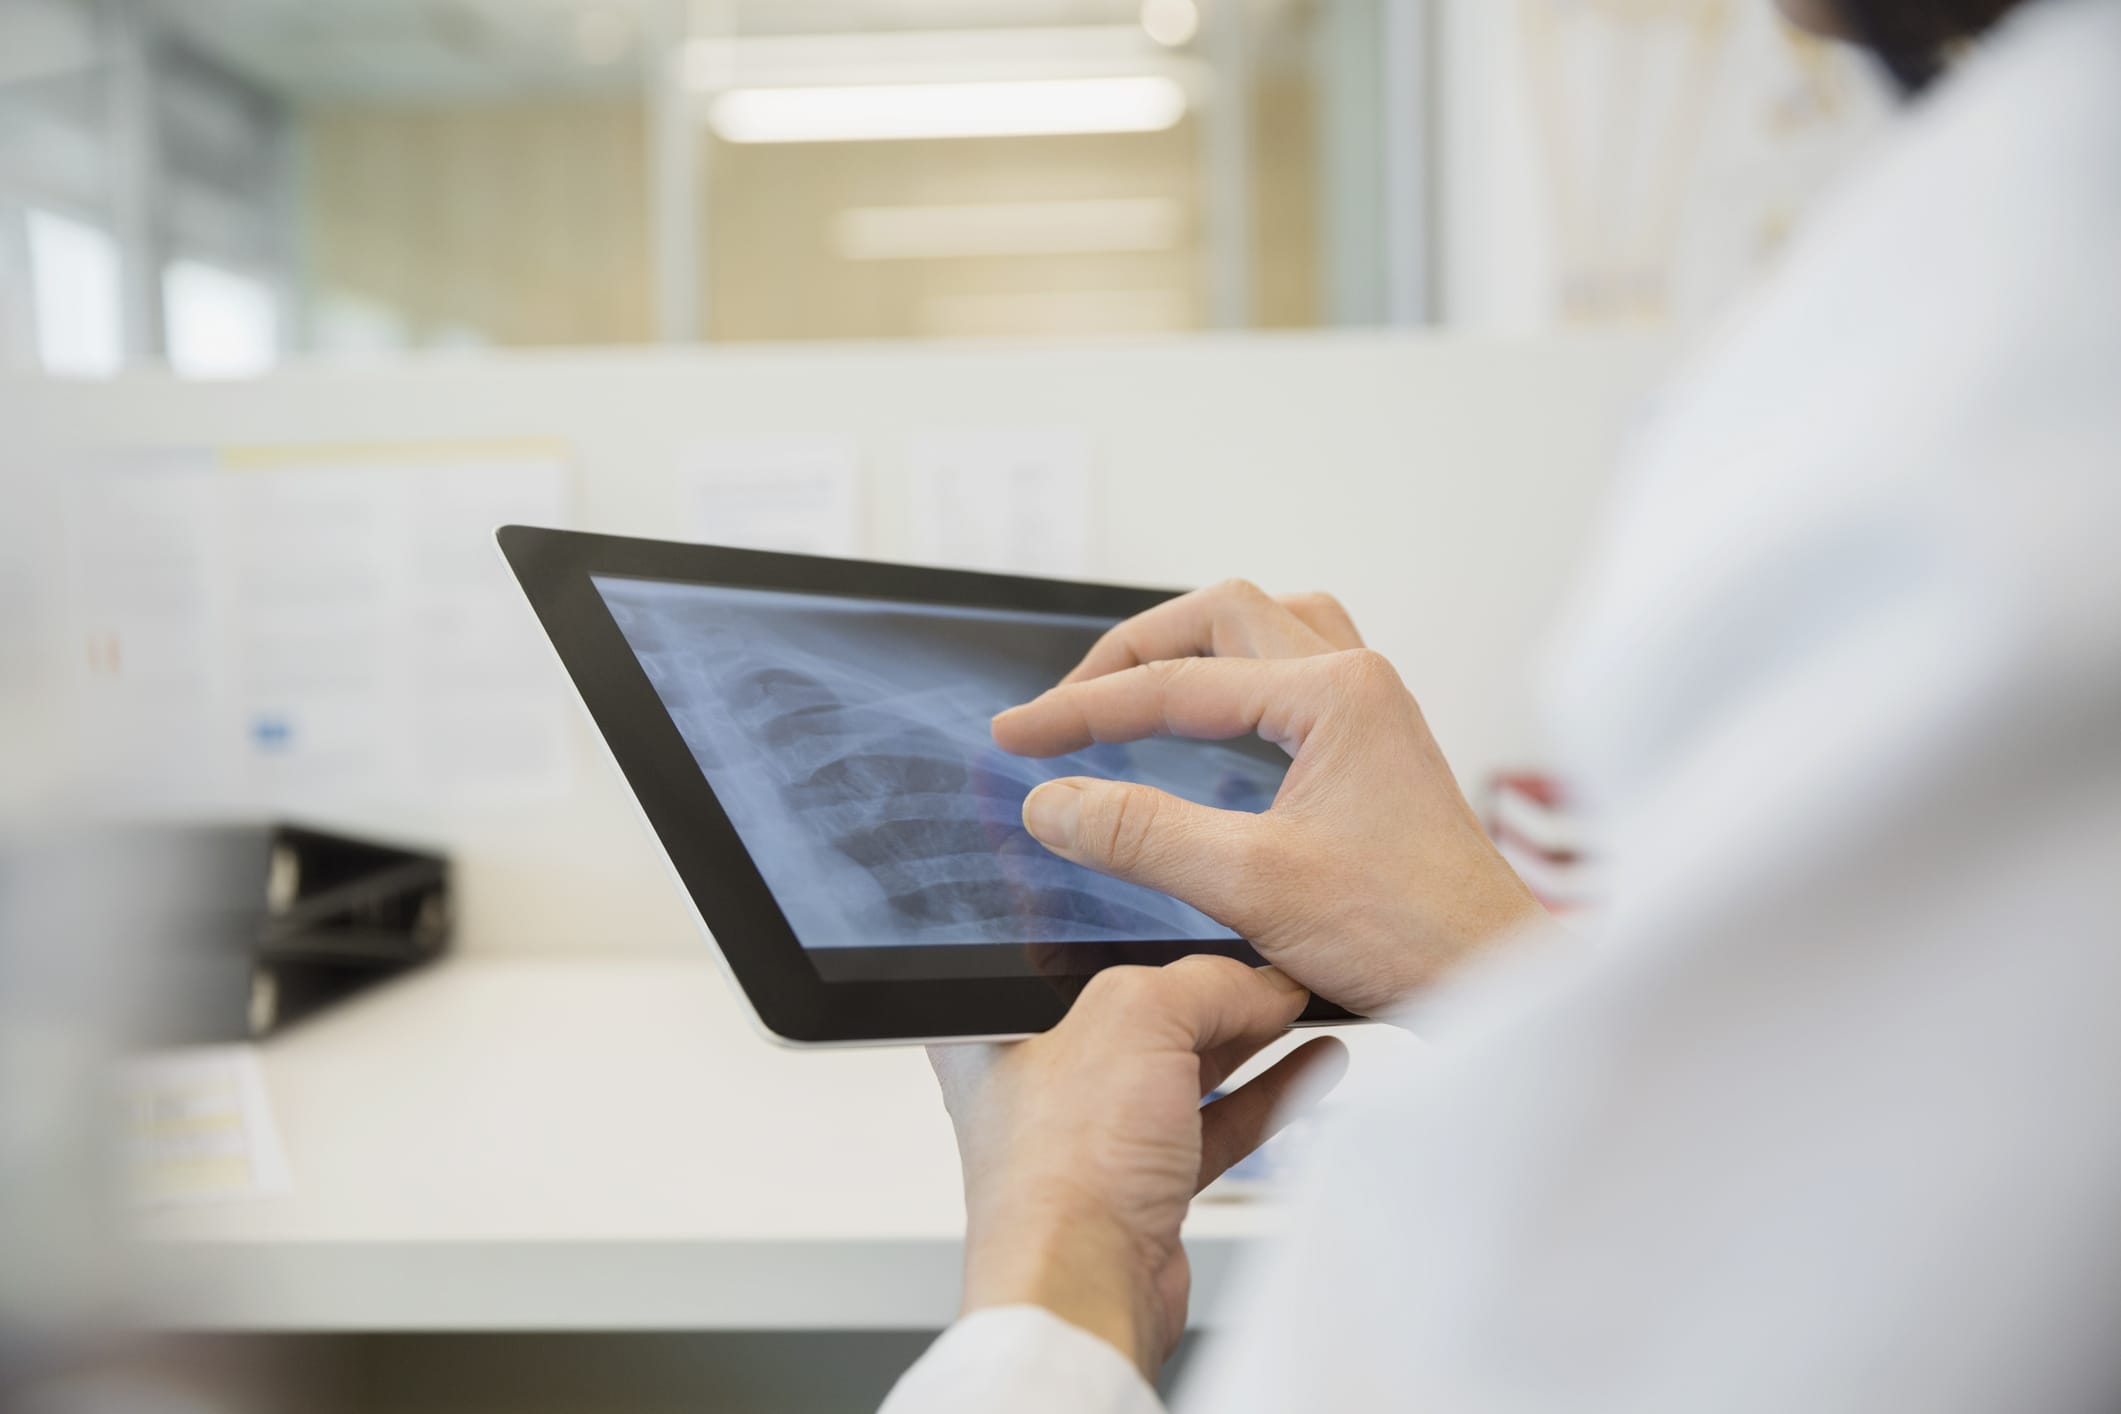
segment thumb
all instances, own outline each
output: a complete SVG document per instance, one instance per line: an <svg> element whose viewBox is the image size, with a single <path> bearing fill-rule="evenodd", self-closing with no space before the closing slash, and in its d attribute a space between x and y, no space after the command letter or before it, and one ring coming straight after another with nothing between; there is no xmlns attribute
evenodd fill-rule
<svg viewBox="0 0 2121 1414"><path fill-rule="evenodd" d="M1266 817L1205 807L1144 785L1071 777L1042 784L1027 797L1022 814L1026 830L1052 853L1105 874L1168 893L1241 933L1246 933L1255 872L1243 866L1267 825Z"/></svg>

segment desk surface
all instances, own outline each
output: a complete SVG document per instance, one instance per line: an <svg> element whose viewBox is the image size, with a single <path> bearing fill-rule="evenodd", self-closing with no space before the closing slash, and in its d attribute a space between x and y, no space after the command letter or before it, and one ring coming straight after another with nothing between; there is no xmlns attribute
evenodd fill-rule
<svg viewBox="0 0 2121 1414"><path fill-rule="evenodd" d="M267 1044L263 1069L294 1179L286 1196L158 1212L146 1222L149 1289L159 1322L190 1328L271 1330L918 1329L946 1325L958 1300L961 1206L954 1145L919 1050L799 1052L776 1048L752 1032L710 962L700 960L453 960L387 986ZM1208 1311L1231 1256L1271 1218L1258 1204L1200 1202L1188 1226L1200 1311ZM1396 1043L1396 1035L1367 1027L1351 1037L1362 1051Z"/></svg>

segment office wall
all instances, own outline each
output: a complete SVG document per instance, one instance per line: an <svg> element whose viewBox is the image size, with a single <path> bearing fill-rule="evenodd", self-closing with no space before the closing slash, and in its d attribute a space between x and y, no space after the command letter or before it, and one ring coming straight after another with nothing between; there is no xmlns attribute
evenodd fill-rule
<svg viewBox="0 0 2121 1414"><path fill-rule="evenodd" d="M825 430L853 435L862 446L865 552L900 558L914 542L903 453L924 432L970 428L1081 429L1096 454L1094 573L1112 579L1184 586L1244 574L1277 591L1326 588L1342 594L1373 641L1401 666L1463 780L1544 758L1531 681L1543 631L1590 533L1617 447L1669 356L1661 342L1607 337L1508 343L1413 337L1287 335L1060 348L795 346L719 352L528 356L298 369L249 383L187 383L140 375L104 384L0 383L20 481L84 448L542 436L572 447L583 527L668 536L681 526L675 470L686 446L703 438ZM623 791L585 728L577 736L571 788L532 807L442 809L422 800L297 802L325 821L438 839L460 853L468 948L660 950L693 946L686 916Z"/></svg>

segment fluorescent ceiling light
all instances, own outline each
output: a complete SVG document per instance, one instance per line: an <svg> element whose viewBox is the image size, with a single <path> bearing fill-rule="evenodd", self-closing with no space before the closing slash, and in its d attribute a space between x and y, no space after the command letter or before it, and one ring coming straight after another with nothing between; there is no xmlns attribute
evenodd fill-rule
<svg viewBox="0 0 2121 1414"><path fill-rule="evenodd" d="M1184 232L1184 212L1179 202L1169 197L949 205L865 207L843 210L835 220L836 245L843 258L861 261L1168 251L1179 245Z"/></svg>
<svg viewBox="0 0 2121 1414"><path fill-rule="evenodd" d="M1092 79L740 89L721 94L710 105L709 122L720 138L737 143L829 142L1150 132L1171 128L1183 117L1188 103L1184 88L1174 80L1160 75Z"/></svg>

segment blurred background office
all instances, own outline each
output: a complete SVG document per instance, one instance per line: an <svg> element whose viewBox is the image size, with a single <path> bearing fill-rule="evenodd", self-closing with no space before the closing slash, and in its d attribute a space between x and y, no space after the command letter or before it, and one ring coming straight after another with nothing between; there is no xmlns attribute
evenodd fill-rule
<svg viewBox="0 0 2121 1414"><path fill-rule="evenodd" d="M11 366L85 375L161 359L181 373L240 374L295 355L713 341L1169 333L1191 330L1442 323L1487 331L1700 321L1748 282L1878 119L1880 98L1852 61L1785 31L1760 6L1725 0L660 0L9 0L0 10L0 351Z"/></svg>
<svg viewBox="0 0 2121 1414"><path fill-rule="evenodd" d="M1887 120L1876 77L1741 0L0 0L0 1150L0 1406L76 1409L226 1408L382 1411L863 1410L955 1309L960 1211L951 1138L918 1053L782 1053L751 1034L488 541L500 520L1153 584L1248 576L1278 590L1333 589L1401 668L1512 861L1555 907L1596 906L1595 837L1547 773L1532 684L1543 640L1622 443L1673 360L1758 280ZM358 856L407 892L389 916L411 970L302 1018L294 1010L312 879ZM1200 1324L1213 1324L1222 1274L1273 1221L1271 1165L1219 1190L1189 1226Z"/></svg>

